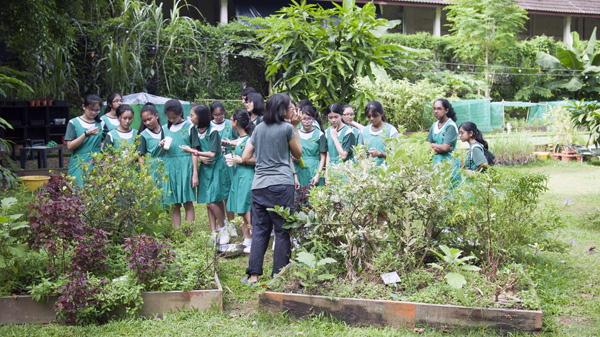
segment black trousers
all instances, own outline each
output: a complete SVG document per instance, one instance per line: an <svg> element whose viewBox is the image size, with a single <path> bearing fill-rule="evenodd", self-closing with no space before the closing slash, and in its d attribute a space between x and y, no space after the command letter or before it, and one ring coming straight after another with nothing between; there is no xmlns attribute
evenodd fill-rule
<svg viewBox="0 0 600 337"><path fill-rule="evenodd" d="M252 190L251 195L251 221L253 232L250 257L249 258L249 266L245 272L249 275L263 275L263 268L264 256L269 244L271 230L274 229L275 233L275 245L273 257L273 268L272 275L276 274L289 263L290 255L290 238L289 231L283 228L285 220L274 212L267 211L268 208L272 208L276 205L289 208L294 211L294 185L275 185L262 189Z"/></svg>

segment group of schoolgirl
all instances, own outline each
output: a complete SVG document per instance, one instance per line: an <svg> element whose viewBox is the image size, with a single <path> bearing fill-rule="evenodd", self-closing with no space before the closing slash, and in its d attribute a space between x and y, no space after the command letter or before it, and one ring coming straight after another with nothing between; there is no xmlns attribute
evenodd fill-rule
<svg viewBox="0 0 600 337"><path fill-rule="evenodd" d="M437 163L445 160L452 161L453 167L453 181L456 185L460 180L459 167L465 168L467 173L480 172L486 170L489 165L494 165L495 156L488 150L488 143L484 140L481 132L473 122L464 122L458 128L455 122L457 119L456 114L450 102L445 99L437 99L433 105L433 112L436 120L431 127L426 140L431 143L431 151L434 152L433 163ZM469 144L469 148L466 159L464 163L460 163L460 159L452 156L459 138L460 140Z"/></svg>
<svg viewBox="0 0 600 337"><path fill-rule="evenodd" d="M245 238L244 243L249 253L251 241L248 229L250 205L250 189L254 173L253 162L241 163L241 153L255 125L247 111L239 109L234 112L231 120L224 120L225 108L221 102L214 102L210 108L203 104L192 106L189 119L185 119L181 103L176 100L167 101L163 107L168 123L161 125L156 107L151 102L144 105L140 112L142 125L139 131L131 128L134 112L130 105L121 104L121 94L111 94L107 100L106 114L99 118L102 102L97 95L87 95L84 100L82 115L69 121L65 138L68 149L73 151L68 172L82 185L82 164L89 161L92 153L111 148L118 150L138 140L139 166L148 165L158 184L162 179L157 171L160 166L165 167L161 174L169 177L168 181L160 186L165 192L164 203L172 205L172 221L175 226L181 225L181 205L185 211L185 221L195 221L193 202L206 203L211 228L216 238L219 230L218 242L225 243L229 242L229 233L226 229L225 210L241 215L245 221L241 228ZM222 151L222 140L230 146L234 146L231 158L231 167L227 167Z"/></svg>

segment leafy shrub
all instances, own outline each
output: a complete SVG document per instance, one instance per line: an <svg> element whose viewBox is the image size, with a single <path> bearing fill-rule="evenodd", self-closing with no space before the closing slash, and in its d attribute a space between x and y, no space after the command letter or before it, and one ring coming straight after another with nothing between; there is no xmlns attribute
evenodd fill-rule
<svg viewBox="0 0 600 337"><path fill-rule="evenodd" d="M383 238L395 243L396 254L401 255L404 263L402 269L409 270L421 264L426 250L432 247L435 238L439 233L439 226L450 206L449 200L450 164L432 165L424 165L422 161L431 158L429 150L422 144L410 142L401 137L400 140L391 140L389 144L387 166L377 166L372 159L343 163L330 169L327 176L328 185L323 187L313 187L310 196L310 203L314 208L315 220L318 225L311 227L312 236L328 242L329 246L337 247L338 254L342 255L348 278L355 279L358 273L375 269L372 262L378 245ZM364 148L357 147L357 157L365 157ZM424 153L411 157L405 155L410 153Z"/></svg>
<svg viewBox="0 0 600 337"><path fill-rule="evenodd" d="M68 323L73 323L86 324L94 321L97 314L94 312L98 309L96 307L100 302L100 297L103 293L101 286L106 284L106 280L90 280L86 273L76 272L71 274L67 274L65 277L68 281L58 289L60 295L55 305L56 312L59 318L64 320Z"/></svg>
<svg viewBox="0 0 600 337"><path fill-rule="evenodd" d="M157 284L158 277L163 275L168 268L170 268L175 256L171 249L172 247L160 242L153 237L142 235L131 238L125 238L124 248L126 255L126 259L130 262L126 265L134 272L139 284L143 284L150 291L161 284Z"/></svg>
<svg viewBox="0 0 600 337"><path fill-rule="evenodd" d="M548 250L560 250L564 245L559 242L556 231L560 226L560 218L553 207L548 205L543 210L539 209L539 198L547 189L547 177L543 174L521 172L497 167L484 174L476 174L469 177L466 183L462 184L460 193L456 194L458 203L462 206L453 208L451 215L448 219L449 231L446 235L453 246L461 246L463 250L472 252L481 259L484 274L496 285L495 295L496 299L505 286L498 274L499 270L531 247Z"/></svg>
<svg viewBox="0 0 600 337"><path fill-rule="evenodd" d="M8 214L7 210L15 203L17 202L17 198L6 198L1 200L0 219L0 271L4 272L5 271L17 272L19 263L27 255L27 245L21 242L21 236L19 235L19 231L28 227L27 221L19 221L23 214Z"/></svg>
<svg viewBox="0 0 600 337"><path fill-rule="evenodd" d="M84 204L81 214L89 226L110 233L110 240L120 245L125 237L136 235L146 227L150 226L158 219L162 209L161 201L163 196L163 191L157 187L147 167L140 169L137 163L138 154L134 145L130 146L112 153L105 152L93 154L92 161L88 166L83 185L79 194Z"/></svg>
<svg viewBox="0 0 600 337"><path fill-rule="evenodd" d="M427 129L433 121L433 116L425 112L425 105L438 98L444 97L444 93L449 89L445 87L427 80L422 80L412 83L407 80L400 80L378 79L373 83L369 78L363 77L355 80L354 84L357 91L362 93L370 99L377 100L382 103L386 112L386 117L388 122L393 125L402 125L408 131L416 131ZM359 109L359 115L363 115Z"/></svg>

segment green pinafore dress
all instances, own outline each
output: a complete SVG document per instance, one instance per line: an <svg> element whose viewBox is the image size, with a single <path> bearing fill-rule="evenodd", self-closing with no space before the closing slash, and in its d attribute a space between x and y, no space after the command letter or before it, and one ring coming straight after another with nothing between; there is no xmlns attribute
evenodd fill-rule
<svg viewBox="0 0 600 337"><path fill-rule="evenodd" d="M254 165L240 164L234 164L233 169L234 174L231 182L231 186L228 197L227 206L227 211L233 212L239 214L250 212L251 206L251 189L254 176ZM241 157L250 136L246 135L239 138L234 153L236 155Z"/></svg>
<svg viewBox="0 0 600 337"><path fill-rule="evenodd" d="M88 130L96 126L100 131L97 135L93 135L87 136L79 147L73 150L70 159L68 172L70 176L74 177L79 185L83 185L82 177L83 173L82 164L90 161L92 153L100 152L103 135L101 131L103 129L103 123L99 122L89 123L85 121L80 117L78 117L70 120L67 126L65 141L70 141L76 139Z"/></svg>
<svg viewBox="0 0 600 337"><path fill-rule="evenodd" d="M321 152L327 152L327 140L326 140L323 132L316 128L307 133L299 129L299 134L302 150L302 159L305 165L304 169L301 167L299 162L294 162L295 169L300 186L308 186L315 175L319 167ZM321 177L317 185L320 186L324 185L324 177Z"/></svg>
<svg viewBox="0 0 600 337"><path fill-rule="evenodd" d="M116 150L122 149L134 144L136 139L137 130L131 129L127 132L122 132L117 129L113 129L113 130L109 132L105 140L105 146L109 146L112 145L115 151Z"/></svg>
<svg viewBox="0 0 600 337"><path fill-rule="evenodd" d="M149 171L152 175L154 181L161 189L166 190L166 187L162 181L162 175L164 172L164 157L162 149L159 145L160 141L164 138L162 128L157 134L148 129L144 129L140 134L139 139L138 151L142 157L144 155L144 165L147 165Z"/></svg>
<svg viewBox="0 0 600 337"><path fill-rule="evenodd" d="M398 132L396 128L388 123L384 123L383 127L377 131L373 131L372 124L367 126L363 128L361 135L361 142L368 150L373 148L381 152L386 152L385 144L385 140L389 138L393 138L397 136ZM385 158L376 157L375 159L378 166L385 162Z"/></svg>
<svg viewBox="0 0 600 337"><path fill-rule="evenodd" d="M173 125L169 129L166 124L162 126L165 138L170 137L173 139L169 149L164 155L165 167L164 174L168 176L167 188L165 202L167 204L171 204L191 202L196 200L196 192L191 185L193 173L193 166L192 155L183 151L178 145L186 145L192 147L198 146L197 131L191 122L184 121L178 124Z"/></svg>
<svg viewBox="0 0 600 337"><path fill-rule="evenodd" d="M101 119L104 123L104 128L106 132L107 133L114 130L118 128L120 124L119 120L117 118L106 116L108 115L104 115L100 117Z"/></svg>
<svg viewBox="0 0 600 337"><path fill-rule="evenodd" d="M350 126L344 125L342 129L338 131L338 136L337 138L341 145L344 151L348 151L348 155L344 161L353 160L353 154L352 147L356 144L356 140L353 132ZM332 138L331 133L332 127L329 127L326 131L326 137L328 146L328 150L330 158L330 165L337 164L341 162L338 151Z"/></svg>
<svg viewBox="0 0 600 337"><path fill-rule="evenodd" d="M215 154L211 164L207 165L200 163L199 176L199 186L197 196L197 203L202 203L207 204L222 201L228 198L231 183L227 167L221 149L221 138L217 130L213 129L211 124L203 133L198 133L199 143L199 152L214 152Z"/></svg>
<svg viewBox="0 0 600 337"><path fill-rule="evenodd" d="M427 141L440 145L447 143L453 147L453 150L442 154L438 153L434 155L432 163L438 163L447 160L452 162L452 181L453 185L457 185L461 181L461 176L459 172L460 168L460 158L453 159L452 155L458 139L458 128L452 119L448 119L441 128L438 125L438 121L435 121L430 129ZM447 132L451 135L450 139L446 139Z"/></svg>

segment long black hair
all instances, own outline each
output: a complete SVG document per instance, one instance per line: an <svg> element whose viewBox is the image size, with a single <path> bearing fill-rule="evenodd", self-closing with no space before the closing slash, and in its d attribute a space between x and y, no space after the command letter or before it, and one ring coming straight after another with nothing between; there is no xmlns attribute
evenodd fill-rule
<svg viewBox="0 0 600 337"><path fill-rule="evenodd" d="M447 109L448 109L447 116L449 118L456 122L457 119L456 114L452 106L448 100L443 98L439 98L441 99L437 99L434 103L439 101L440 102L441 102L444 108Z"/></svg>
<svg viewBox="0 0 600 337"><path fill-rule="evenodd" d="M257 91L252 87L245 87L241 92L241 96L246 97L251 93L257 93Z"/></svg>
<svg viewBox="0 0 600 337"><path fill-rule="evenodd" d="M341 115L339 116L343 116L343 106L337 103L333 103L327 107L325 111L325 115L327 115L331 113L335 113ZM347 124L345 122L342 117L342 123L345 124Z"/></svg>
<svg viewBox="0 0 600 337"><path fill-rule="evenodd" d="M381 115L382 116L382 120L383 122L387 122L384 109L381 103L377 101L373 100L368 103L365 107L365 116L367 115L369 111L373 114Z"/></svg>
<svg viewBox="0 0 600 337"><path fill-rule="evenodd" d="M107 111L105 111L105 113L110 112L111 109L112 111L112 104L114 100L117 96L120 96L122 99L122 95L120 93L116 92L112 92L107 98L106 100L107 104L107 109L110 109ZM115 110L116 112L116 109Z"/></svg>
<svg viewBox="0 0 600 337"><path fill-rule="evenodd" d="M459 128L461 128L468 133L473 131L473 136L476 141L481 144L486 148L484 149L488 149L488 144L483 138L481 131L479 130L478 129L476 124L471 122L465 122L461 124Z"/></svg>
<svg viewBox="0 0 600 337"><path fill-rule="evenodd" d="M265 110L265 106L264 99L262 95L256 92L252 93L249 93L246 99L248 102L252 102L254 106L253 105L253 109L252 114L260 116L264 115Z"/></svg>
<svg viewBox="0 0 600 337"><path fill-rule="evenodd" d="M255 126L255 124L251 122L250 116L248 112L245 110L241 109L237 109L233 112L232 117L248 135L251 135L254 130Z"/></svg>
<svg viewBox="0 0 600 337"><path fill-rule="evenodd" d="M265 113L263 122L264 121L267 125L280 123L284 121L285 117L285 113L289 106L291 101L288 95L283 93L279 93L272 96L267 100Z"/></svg>
<svg viewBox="0 0 600 337"><path fill-rule="evenodd" d="M323 127L321 118L317 110L317 109L312 106L308 105L306 105L302 107L301 108L302 113L306 114L313 118L318 123L321 130L323 130Z"/></svg>
<svg viewBox="0 0 600 337"><path fill-rule="evenodd" d="M94 94L89 94L84 97L83 105L88 108L90 108L95 105L98 105L101 110L102 106L102 101L99 96L98 96ZM99 115L98 113L94 119L95 122L101 122L101 120Z"/></svg>
<svg viewBox="0 0 600 337"><path fill-rule="evenodd" d="M211 118L213 118L212 115L213 114L215 110L219 109L223 114L226 114L226 110L224 104L220 101L214 101L210 106Z"/></svg>
<svg viewBox="0 0 600 337"><path fill-rule="evenodd" d="M208 107L204 104L198 104L193 106L191 110L195 113L197 122L196 126L200 129L201 128L206 128L210 126L210 123L212 119L212 114Z"/></svg>
<svg viewBox="0 0 600 337"><path fill-rule="evenodd" d="M149 102L148 102L141 108L140 113L140 118L144 112L148 112L157 117L157 119L158 123L162 130L162 127L160 123L160 117L158 111L153 103ZM145 124L144 124L142 119L142 122L138 131L138 135L147 128Z"/></svg>
<svg viewBox="0 0 600 337"><path fill-rule="evenodd" d="M183 108L179 100L175 100L173 99L167 101L164 106L164 111L165 115L169 112L175 113L175 114L179 115L183 119L184 115L183 110ZM173 124L169 121L167 124L169 130L172 125Z"/></svg>
<svg viewBox="0 0 600 337"><path fill-rule="evenodd" d="M124 112L129 111L131 111L133 115L134 114L134 110L133 109L130 105L124 104L122 104L117 108L116 113L117 118L121 116Z"/></svg>

